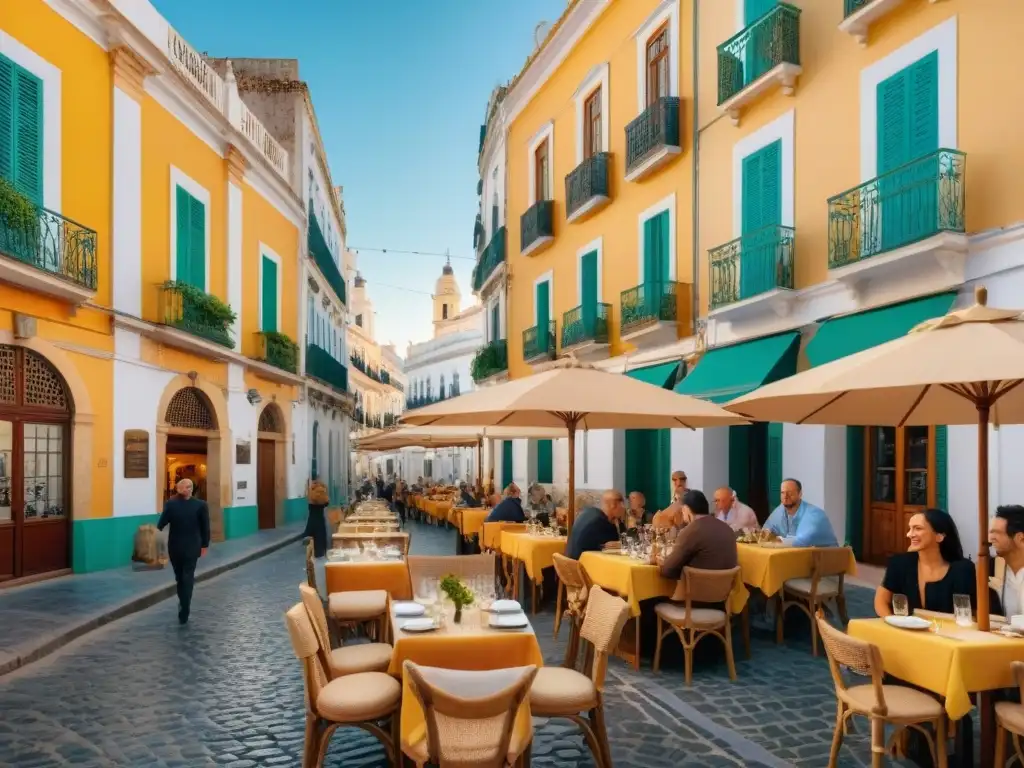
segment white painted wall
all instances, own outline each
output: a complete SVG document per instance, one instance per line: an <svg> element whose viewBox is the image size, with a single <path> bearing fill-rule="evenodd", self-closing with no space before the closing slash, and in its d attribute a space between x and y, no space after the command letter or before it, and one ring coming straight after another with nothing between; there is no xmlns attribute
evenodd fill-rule
<svg viewBox="0 0 1024 768"><path fill-rule="evenodd" d="M838 541L842 543L845 538L847 514L846 503L847 472L846 461L846 428L815 425L803 425L785 424L783 435L783 478L797 478L803 486L803 496L806 501L824 509L831 522ZM780 499L768 499L770 509L774 509L780 503Z"/></svg>
<svg viewBox="0 0 1024 768"><path fill-rule="evenodd" d="M728 428L694 430L680 429L672 429L670 437L672 471L684 471L687 475L689 487L700 490L709 496L719 487L728 485L729 432Z"/></svg>
<svg viewBox="0 0 1024 768"><path fill-rule="evenodd" d="M244 261L243 250L243 195L240 187L230 181L226 183L228 188L227 231L227 281L228 303L237 315L231 330L235 350L240 351L242 346L241 329L241 320L243 312L243 265ZM262 269L262 256L258 253L251 256L258 265L258 269ZM258 298L262 299L262 287Z"/></svg>
<svg viewBox="0 0 1024 768"><path fill-rule="evenodd" d="M113 305L117 311L136 317L142 316L142 226L141 203L142 199L141 150L141 107L134 99L119 88L115 86L113 101L113 228L111 233L113 261L112 276Z"/></svg>

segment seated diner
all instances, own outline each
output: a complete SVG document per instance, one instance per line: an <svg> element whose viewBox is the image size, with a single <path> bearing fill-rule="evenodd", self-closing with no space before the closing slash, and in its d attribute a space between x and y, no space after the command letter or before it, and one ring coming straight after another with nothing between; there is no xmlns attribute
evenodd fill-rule
<svg viewBox="0 0 1024 768"><path fill-rule="evenodd" d="M497 522L520 523L525 522L525 517L520 496L520 490L515 483L509 483L504 492L504 497L487 515L485 522Z"/></svg>
<svg viewBox="0 0 1024 768"><path fill-rule="evenodd" d="M622 519L625 513L624 495L617 490L611 489L602 493L601 508L587 507L581 510L577 515L569 535L565 550L566 557L577 560L585 551L601 551L605 544L617 541L619 537L617 522Z"/></svg>
<svg viewBox="0 0 1024 768"><path fill-rule="evenodd" d="M798 479L788 478L781 483L780 497L781 503L771 514L764 524L764 528L779 536L787 546L798 547L837 547L838 543L830 521L824 510L803 500L802 493L802 485Z"/></svg>
<svg viewBox="0 0 1024 768"><path fill-rule="evenodd" d="M735 531L741 531L749 529L757 529L759 524L756 514L753 509L739 500L735 491L729 487L723 486L716 490L714 495L715 515L718 519L725 522Z"/></svg>
<svg viewBox="0 0 1024 768"><path fill-rule="evenodd" d="M683 505L692 521L678 534L672 547L660 561L660 573L666 579L679 580L685 567L709 570L730 570L738 565L738 552L735 532L728 524L711 514L708 502L704 494L698 490L688 490L683 497Z"/></svg>

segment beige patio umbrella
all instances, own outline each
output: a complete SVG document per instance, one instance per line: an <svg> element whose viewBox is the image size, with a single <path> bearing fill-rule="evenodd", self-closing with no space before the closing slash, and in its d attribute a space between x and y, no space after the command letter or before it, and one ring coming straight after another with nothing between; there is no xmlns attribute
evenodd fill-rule
<svg viewBox="0 0 1024 768"><path fill-rule="evenodd" d="M975 305L920 324L905 336L765 386L726 404L729 410L753 420L790 422L795 424L921 426L974 424L978 426L978 522L980 535L977 568L979 629L989 629L988 569L989 557L987 538L989 507L988 484L989 424L1022 424L1024 419L1024 310L1003 310L987 308L987 291L979 286Z"/></svg>
<svg viewBox="0 0 1024 768"><path fill-rule="evenodd" d="M497 426L511 428L555 428L568 438L568 515L571 528L575 512L575 436L578 429L646 429L715 427L748 423L744 420L712 403L669 391L624 375L599 370L570 358L556 363L555 367L541 373L468 393L457 398L408 412L401 418L404 423L427 426Z"/></svg>

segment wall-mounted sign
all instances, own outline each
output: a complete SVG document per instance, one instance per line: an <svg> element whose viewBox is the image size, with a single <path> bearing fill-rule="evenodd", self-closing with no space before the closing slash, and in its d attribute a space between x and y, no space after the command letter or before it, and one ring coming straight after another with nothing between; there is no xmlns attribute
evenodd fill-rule
<svg viewBox="0 0 1024 768"><path fill-rule="evenodd" d="M150 436L147 430L131 429L124 432L124 478L144 479L149 477L149 464Z"/></svg>
<svg viewBox="0 0 1024 768"><path fill-rule="evenodd" d="M241 465L247 465L251 463L251 443L248 441L236 441L236 464Z"/></svg>

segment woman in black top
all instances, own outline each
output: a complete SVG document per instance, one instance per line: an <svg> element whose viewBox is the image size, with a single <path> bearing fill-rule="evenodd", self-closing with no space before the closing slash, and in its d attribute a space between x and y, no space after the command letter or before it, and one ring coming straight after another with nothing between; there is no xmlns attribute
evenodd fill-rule
<svg viewBox="0 0 1024 768"><path fill-rule="evenodd" d="M907 552L894 555L889 559L882 583L876 591L874 606L879 617L891 616L893 595L901 594L906 596L910 614L919 609L953 614L953 596L957 594L969 595L973 608L976 604L975 564L964 557L963 549L955 523L946 512L936 509L928 509L911 517L907 534L909 545Z"/></svg>

